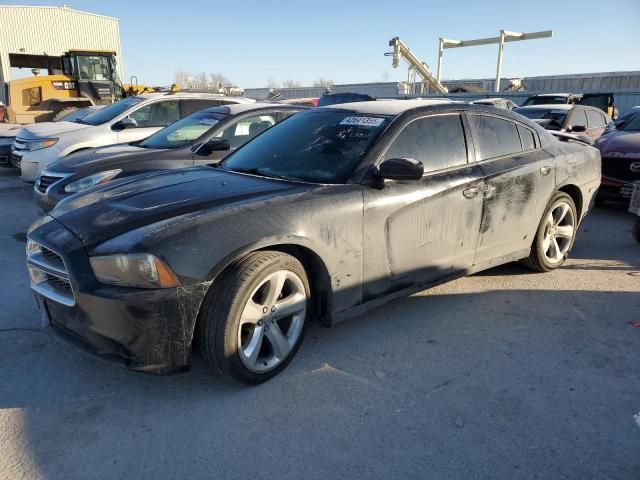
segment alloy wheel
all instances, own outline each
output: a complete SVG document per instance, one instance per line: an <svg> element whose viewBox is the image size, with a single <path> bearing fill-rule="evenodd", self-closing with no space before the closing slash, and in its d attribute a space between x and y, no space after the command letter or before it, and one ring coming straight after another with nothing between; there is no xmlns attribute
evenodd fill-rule
<svg viewBox="0 0 640 480"><path fill-rule="evenodd" d="M546 220L542 249L547 261L552 264L560 263L565 257L571 247L576 231L576 219L572 208L565 200L559 200L550 211Z"/></svg>

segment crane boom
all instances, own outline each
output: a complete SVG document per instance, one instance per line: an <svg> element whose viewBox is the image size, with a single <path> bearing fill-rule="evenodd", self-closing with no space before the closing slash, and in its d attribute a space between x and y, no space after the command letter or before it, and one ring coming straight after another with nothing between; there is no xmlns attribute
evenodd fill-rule
<svg viewBox="0 0 640 480"><path fill-rule="evenodd" d="M424 86L436 92L445 94L449 91L440 82L431 71L427 64L418 59L404 43L397 36L389 41L389 46L393 47L393 53L391 54L393 57L392 66L396 69L399 65L401 57L409 64L409 68L416 72L422 78L421 87L421 93Z"/></svg>

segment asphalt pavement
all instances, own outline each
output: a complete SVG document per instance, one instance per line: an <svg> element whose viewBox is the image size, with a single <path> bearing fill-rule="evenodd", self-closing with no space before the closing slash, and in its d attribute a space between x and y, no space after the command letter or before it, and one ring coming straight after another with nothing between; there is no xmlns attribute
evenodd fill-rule
<svg viewBox="0 0 640 480"><path fill-rule="evenodd" d="M596 208L583 225L570 259L559 271L537 275L517 265L506 265L402 299L330 329L312 326L296 358L280 376L256 388L230 385L214 374L195 356L190 372L163 377L130 372L84 355L41 332L39 312L29 288L24 255L26 228L39 216L31 200L31 186L22 183L14 170L0 169L0 479L223 478L336 479L640 479L640 410L640 322L640 282L640 246L631 238L631 216L619 207Z"/></svg>

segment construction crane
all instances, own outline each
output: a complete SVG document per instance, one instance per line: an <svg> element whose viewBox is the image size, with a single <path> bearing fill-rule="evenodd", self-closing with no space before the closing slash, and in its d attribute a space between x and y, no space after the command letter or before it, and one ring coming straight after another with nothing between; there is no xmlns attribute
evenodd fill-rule
<svg viewBox="0 0 640 480"><path fill-rule="evenodd" d="M418 59L404 43L397 36L389 41L389 46L393 47L393 52L384 53L387 56L392 56L392 64L393 68L397 68L400 63L400 59L404 59L409 64L408 79L409 83L416 83L411 81L412 74L416 74L420 76L422 80L420 83L420 94L426 93L431 91L444 94L448 93L447 87L443 86L429 68L427 64Z"/></svg>

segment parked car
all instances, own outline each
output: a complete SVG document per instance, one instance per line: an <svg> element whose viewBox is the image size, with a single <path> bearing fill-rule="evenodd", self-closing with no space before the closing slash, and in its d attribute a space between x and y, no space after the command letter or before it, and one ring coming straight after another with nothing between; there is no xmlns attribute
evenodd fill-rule
<svg viewBox="0 0 640 480"><path fill-rule="evenodd" d="M640 106L635 106L630 109L630 110L626 112L622 115L617 118L614 122L615 127L618 128L622 127L627 121L639 113L640 113Z"/></svg>
<svg viewBox="0 0 640 480"><path fill-rule="evenodd" d="M167 125L190 114L208 107L236 103L248 103L253 101L239 97L226 97L221 95L181 92L176 93L154 93L125 98L73 122L41 123L30 125L19 131L12 148L12 156L16 164L20 164L22 180L33 182L46 166L61 158L84 149L93 148L105 145L130 142L143 139Z"/></svg>
<svg viewBox="0 0 640 480"><path fill-rule="evenodd" d="M628 202L632 191L634 181L640 181L640 115L635 115L619 129L608 133L597 140L595 146L600 150L602 158L602 184L598 192L597 200L600 204L608 200Z"/></svg>
<svg viewBox="0 0 640 480"><path fill-rule="evenodd" d="M18 132L24 127L22 125L14 124L11 128L0 131L0 165L11 166L15 168L19 168L19 164L17 161L17 157L12 159L11 152L11 148ZM53 122L66 121L76 121L103 107L101 106L92 106L90 107L79 108L71 111L57 119Z"/></svg>
<svg viewBox="0 0 640 480"><path fill-rule="evenodd" d="M539 105L515 108L514 112L533 120L548 130L555 130L563 132L585 135L594 140L598 138L606 132L612 121L605 113L594 107L566 104L568 105Z"/></svg>
<svg viewBox="0 0 640 480"><path fill-rule="evenodd" d="M47 328L93 352L137 370L164 374L186 367L194 339L204 358L227 376L250 384L261 383L279 373L295 355L312 318L328 326L393 299L506 262L521 260L534 270L549 271L563 265L600 181L600 156L597 148L558 141L535 123L505 110L470 104L404 100L353 103L304 111L271 128L227 157L219 166L145 173L85 191L66 199L29 229L27 247L29 275Z"/></svg>
<svg viewBox="0 0 640 480"><path fill-rule="evenodd" d="M471 103L481 105L488 105L507 110L513 110L519 106L509 99L503 98L482 98L484 99L479 99L471 102Z"/></svg>
<svg viewBox="0 0 640 480"><path fill-rule="evenodd" d="M322 107L337 104L359 102L367 101L371 101L376 100L371 96L366 94L346 92L342 92L338 93L327 93L322 96L318 99L317 107Z"/></svg>
<svg viewBox="0 0 640 480"><path fill-rule="evenodd" d="M141 141L86 150L63 158L48 166L37 179L34 188L35 202L45 211L52 209L61 199L88 188L147 170L180 168L217 163L231 152L273 125L306 108L297 106L258 102L246 104L234 104L206 109L179 120Z"/></svg>
<svg viewBox="0 0 640 480"><path fill-rule="evenodd" d="M564 93L551 93L534 95L528 98L523 102L522 106L551 105L565 104L570 105L576 104L595 107L601 110L611 118L616 119L618 115L618 110L616 106L613 93L590 93L586 94Z"/></svg>

